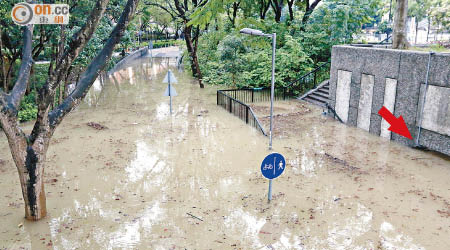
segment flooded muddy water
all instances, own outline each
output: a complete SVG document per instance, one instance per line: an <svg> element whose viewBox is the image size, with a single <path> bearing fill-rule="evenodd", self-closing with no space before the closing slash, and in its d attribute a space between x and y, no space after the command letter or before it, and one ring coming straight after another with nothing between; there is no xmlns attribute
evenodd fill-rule
<svg viewBox="0 0 450 250"><path fill-rule="evenodd" d="M260 163L268 153L268 138L216 105L216 88L209 86L201 90L187 72L178 71L173 60L169 66L166 59L152 60L145 58L136 61L104 81L95 83L83 105L69 115L57 129L48 152L48 162L45 170L48 216L39 222L26 222L18 177L4 134L0 135L0 248L13 249L316 249L447 249L450 244L450 159L435 154L411 149L369 134L359 129L345 126L322 115L322 109L299 102L278 102L276 108L274 150L285 155L288 164L286 171L273 182L273 202L267 203L268 182L260 173ZM162 95L168 84L161 83L169 67L179 81L174 86L178 94L173 100L174 114L169 114L169 98ZM266 125L266 107L262 104L255 110ZM91 122L107 127L99 130L87 125ZM25 130L30 130L30 125L25 124Z"/></svg>

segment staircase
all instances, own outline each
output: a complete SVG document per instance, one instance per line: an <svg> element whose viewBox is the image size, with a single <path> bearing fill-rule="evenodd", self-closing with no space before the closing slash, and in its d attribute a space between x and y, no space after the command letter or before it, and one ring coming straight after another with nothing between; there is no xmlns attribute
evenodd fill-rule
<svg viewBox="0 0 450 250"><path fill-rule="evenodd" d="M323 107L327 107L327 104L329 100L329 80L326 80L320 84L315 88L309 91L305 94L297 99L302 100L303 100L316 105Z"/></svg>

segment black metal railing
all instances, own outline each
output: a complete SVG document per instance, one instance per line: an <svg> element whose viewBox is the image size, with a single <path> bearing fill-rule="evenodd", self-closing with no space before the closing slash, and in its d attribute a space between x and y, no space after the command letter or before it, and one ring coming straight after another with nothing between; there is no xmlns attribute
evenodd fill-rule
<svg viewBox="0 0 450 250"><path fill-rule="evenodd" d="M221 106L228 111L239 117L242 120L261 131L266 137L267 135L253 111L246 103L270 101L271 97L271 88L267 87L261 88L246 88L240 89L218 90L217 93L217 105ZM330 63L326 62L315 68L315 69L296 80L285 86L275 88L274 97L274 101L281 100L285 100L291 97L297 97L308 90L312 89L325 80L329 79Z"/></svg>
<svg viewBox="0 0 450 250"><path fill-rule="evenodd" d="M339 117L334 108L327 103L326 104L326 108L328 109L328 113L332 112L331 113L333 114L334 119L338 119L339 122L344 123L342 119Z"/></svg>
<svg viewBox="0 0 450 250"><path fill-rule="evenodd" d="M306 74L302 76L298 79L290 83L284 87L285 89L284 91L286 96L291 97L296 97L301 95L312 89L316 88L316 86L329 78L330 74L330 62L325 62Z"/></svg>
<svg viewBox="0 0 450 250"><path fill-rule="evenodd" d="M238 89L220 90L228 95L233 98L242 102L247 103L270 101L271 95L271 88L267 87L261 88L248 88ZM287 96L286 95L286 88L279 88L275 89L274 100L285 100Z"/></svg>
<svg viewBox="0 0 450 250"><path fill-rule="evenodd" d="M306 92L314 88L319 84L328 79L330 74L330 62L327 62L320 65L311 71L285 86L277 87L275 89L274 97L274 101L281 100L285 100L292 97L297 97ZM262 87L260 88L243 88L239 89L219 90L225 93L231 97L244 103L248 103L270 101L271 95L271 87Z"/></svg>
<svg viewBox="0 0 450 250"><path fill-rule="evenodd" d="M264 136L268 136L267 135L264 129L257 118L250 106L228 94L233 93L236 97L240 91L226 90L217 90L217 104L223 107L224 109L238 117L245 122L250 125L261 131ZM252 97L255 97L254 93ZM244 96L246 95L242 95L242 97Z"/></svg>
<svg viewBox="0 0 450 250"><path fill-rule="evenodd" d="M392 43L391 35L388 35L385 39L378 43L379 44L388 44Z"/></svg>

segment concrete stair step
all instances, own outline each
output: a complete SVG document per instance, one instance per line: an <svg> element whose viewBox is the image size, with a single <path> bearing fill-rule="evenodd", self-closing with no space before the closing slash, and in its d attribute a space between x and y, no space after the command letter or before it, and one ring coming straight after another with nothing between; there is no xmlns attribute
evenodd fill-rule
<svg viewBox="0 0 450 250"><path fill-rule="evenodd" d="M307 101L307 102L320 106L325 107L329 100L329 80L327 80L321 83L317 89L314 89L310 91L306 94L298 98L298 99Z"/></svg>
<svg viewBox="0 0 450 250"><path fill-rule="evenodd" d="M316 91L310 94L310 96L311 96L324 99L324 100L328 100L328 96L330 95L322 93L320 92Z"/></svg>
<svg viewBox="0 0 450 250"><path fill-rule="evenodd" d="M322 88L320 89L319 89L314 93L319 93L326 96L327 98L329 95L329 90L326 90Z"/></svg>
<svg viewBox="0 0 450 250"><path fill-rule="evenodd" d="M316 105L324 107L326 106L326 102L321 101L314 99L316 98L310 98L312 97L308 96L304 98L303 99L303 100Z"/></svg>
<svg viewBox="0 0 450 250"><path fill-rule="evenodd" d="M326 103L327 101L328 103L328 98L326 97L321 96L315 93L313 93L309 95L308 94L307 98L315 99L315 100Z"/></svg>

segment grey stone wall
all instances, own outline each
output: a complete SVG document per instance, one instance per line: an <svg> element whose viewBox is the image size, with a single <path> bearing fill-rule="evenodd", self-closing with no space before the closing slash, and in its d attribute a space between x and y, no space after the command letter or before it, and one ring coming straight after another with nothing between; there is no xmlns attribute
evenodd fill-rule
<svg viewBox="0 0 450 250"><path fill-rule="evenodd" d="M431 56L428 82L429 86L427 92L423 117L420 116L423 98L425 91L425 85L429 56L428 52L407 51L370 47L342 46L333 46L330 79L330 106L337 108L346 113L348 104L347 124L365 129L368 127L369 132L374 134L379 135L409 146L416 146L416 139L418 135L418 126L422 122L419 144L433 150L450 155L450 94L450 53L437 53ZM389 108L396 117L402 115L411 133L413 141L393 133L382 131L387 129L386 124L382 125L382 118L377 114L383 105L394 106ZM347 75L351 71L351 79L349 83L343 83L344 79L338 79L338 75ZM345 96L347 86L349 86L349 101ZM361 109L363 114L357 114ZM371 117L358 117L362 115ZM361 126L357 123L363 121ZM389 89L385 92L386 85ZM369 119L371 124L366 124ZM367 109L371 110L369 115ZM368 97L369 92L372 96ZM372 102L367 104L368 100Z"/></svg>
<svg viewBox="0 0 450 250"><path fill-rule="evenodd" d="M142 48L133 52L119 61L107 74L110 75L114 72L121 69L129 62L140 57L147 55L149 52L147 47L143 47L145 48Z"/></svg>

